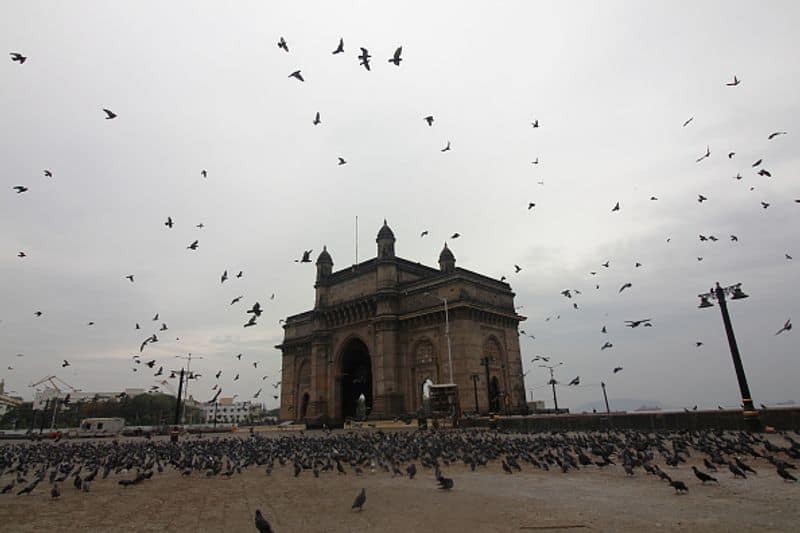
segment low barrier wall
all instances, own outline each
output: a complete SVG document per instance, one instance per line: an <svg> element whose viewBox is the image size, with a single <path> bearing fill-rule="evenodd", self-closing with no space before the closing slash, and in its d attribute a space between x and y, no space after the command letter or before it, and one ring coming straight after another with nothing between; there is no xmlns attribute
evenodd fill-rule
<svg viewBox="0 0 800 533"><path fill-rule="evenodd" d="M575 430L575 431L602 430L610 428L649 431L662 430L703 429L746 430L742 410L709 410L707 411L673 412L649 412L641 413L619 412L605 413L513 416L493 418L480 417L463 420L466 427L493 427L525 432ZM800 408L776 408L758 411L762 429L769 426L779 430L800 430Z"/></svg>

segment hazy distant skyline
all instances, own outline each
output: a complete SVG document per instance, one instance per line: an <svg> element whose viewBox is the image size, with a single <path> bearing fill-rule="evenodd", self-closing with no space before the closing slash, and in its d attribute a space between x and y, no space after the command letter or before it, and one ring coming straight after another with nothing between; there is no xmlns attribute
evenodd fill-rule
<svg viewBox="0 0 800 533"><path fill-rule="evenodd" d="M520 337L528 392L552 405L546 371L529 363L539 353L565 363L557 372L560 405L571 407L601 399L600 380L608 383L609 398L643 398L672 406L738 406L739 394L718 308L699 310L697 295L713 285L741 282L750 298L729 305L755 403L797 400L797 330L773 335L789 317L800 323L795 290L800 280L800 161L800 69L795 58L800 5L794 2L607 2L409 3L401 7L365 2L286 4L242 2L223 7L211 2L59 3L26 1L7 4L0 26L2 49L27 55L26 64L0 61L0 270L0 362L7 389L30 399L30 383L52 373L84 391L154 386L151 369L130 362L145 337L155 331L162 340L145 348L142 358L174 369L188 351L203 358L192 365L203 377L191 385L195 399L209 400L218 369L223 395L249 399L260 388L267 407L277 407L271 384L279 381L282 330L277 320L313 308L315 266L295 263L304 250L328 248L338 271L355 261L354 218L359 215L359 259L375 257L375 235L385 217L397 237L396 255L433 266L446 240L460 266L489 276L507 276L531 338ZM241 328L255 300L266 309L257 327ZM624 320L653 318L654 328L625 329ZM361 45L374 56L370 73L357 63ZM387 62L398 45L404 59L399 68ZM568 287L583 293L569 300L559 293ZM699 234L717 236L718 242L699 242ZM342 37L346 53L331 54ZM300 68L306 82L287 77ZM564 386L579 374L581 387ZM102 107L119 115L105 121ZM696 164L708 145L712 156ZM276 47L282 36L290 52ZM185 249L196 238L199 250Z"/></svg>

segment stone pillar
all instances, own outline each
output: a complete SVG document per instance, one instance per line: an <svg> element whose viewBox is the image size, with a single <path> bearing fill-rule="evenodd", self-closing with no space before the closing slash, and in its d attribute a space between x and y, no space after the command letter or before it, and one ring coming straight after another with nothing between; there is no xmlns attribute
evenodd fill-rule
<svg viewBox="0 0 800 533"><path fill-rule="evenodd" d="M297 388L294 373L294 368L295 356L286 353L286 349L284 349L282 360L282 373L280 378L281 382L280 410L279 417L282 420L294 420L297 415L294 409L297 409L294 395ZM289 409L292 405L292 410Z"/></svg>
<svg viewBox="0 0 800 533"><path fill-rule="evenodd" d="M394 316L383 316L375 319L373 323L375 335L374 354L371 354L373 381L373 408L370 416L376 418L383 418L397 415L402 413L403 409L404 394L400 386L400 379L398 371L399 350L398 323Z"/></svg>
<svg viewBox="0 0 800 533"><path fill-rule="evenodd" d="M321 332L314 335L311 345L311 400L307 416L308 418L329 415L327 399L328 395L327 388L329 368L331 366L328 362L330 357L329 337L326 332Z"/></svg>

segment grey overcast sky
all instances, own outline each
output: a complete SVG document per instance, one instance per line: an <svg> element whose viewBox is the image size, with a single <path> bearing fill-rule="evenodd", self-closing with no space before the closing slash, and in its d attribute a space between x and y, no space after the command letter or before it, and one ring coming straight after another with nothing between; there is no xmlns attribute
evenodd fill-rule
<svg viewBox="0 0 800 533"><path fill-rule="evenodd" d="M718 309L698 310L698 295L715 283L742 283L750 298L729 305L754 398L758 404L800 399L797 330L774 335L789 317L800 323L797 292L800 279L800 89L800 2L233 2L47 2L5 1L0 26L0 50L27 55L26 64L0 60L0 372L10 390L30 399L30 383L51 373L86 391L152 386L157 379L130 361L142 340L164 322L170 327L143 354L169 369L179 366L175 354L203 355L193 368L204 376L192 385L195 398L207 400L218 369L224 394L249 399L261 386L269 408L280 368L278 319L313 307L314 266L294 263L304 249L329 248L337 270L354 262L354 216L360 217L360 258L375 256L375 234L386 216L397 237L397 255L434 266L443 243L455 231L463 236L449 243L460 266L491 276L507 275L526 320L520 327L537 338L521 337L527 388L550 403L546 374L529 362L538 353L565 362L556 375L564 383L580 375L581 387L560 387L559 402L569 408L600 399L599 381L606 380L611 398L645 399L673 406L738 406L738 390ZM258 300L266 309L257 327L244 329L245 309ZM373 56L372 72L360 67L356 56L363 45ZM653 318L653 328L625 329L624 320ZM404 48L400 68L386 62L398 45ZM759 176L751 165L758 158L773 177ZM222 271L245 276L219 284ZM559 293L568 287L583 292L570 300ZM105 121L102 107L114 110L119 118ZM346 53L331 55L342 36ZM288 42L289 53L276 47L280 36ZM287 77L300 68L305 83ZM696 164L709 145L712 156ZM720 239L700 242L699 233ZM198 238L198 251L185 249ZM311 124L318 110L323 124Z"/></svg>

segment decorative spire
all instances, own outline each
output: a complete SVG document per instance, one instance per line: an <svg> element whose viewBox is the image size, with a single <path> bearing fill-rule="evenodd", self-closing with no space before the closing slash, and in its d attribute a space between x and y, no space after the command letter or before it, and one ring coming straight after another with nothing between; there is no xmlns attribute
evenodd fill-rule
<svg viewBox="0 0 800 533"><path fill-rule="evenodd" d="M395 256L394 249L394 244L396 240L393 232L384 218L384 223L378 233L376 241L378 245L378 258L389 258Z"/></svg>
<svg viewBox="0 0 800 533"><path fill-rule="evenodd" d="M454 271L455 267L455 263L456 259L452 252L448 247L446 241L442 250L439 257L440 271L449 273Z"/></svg>

